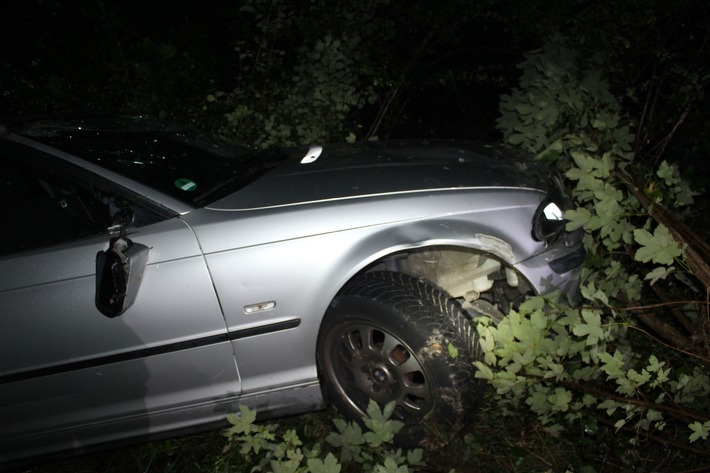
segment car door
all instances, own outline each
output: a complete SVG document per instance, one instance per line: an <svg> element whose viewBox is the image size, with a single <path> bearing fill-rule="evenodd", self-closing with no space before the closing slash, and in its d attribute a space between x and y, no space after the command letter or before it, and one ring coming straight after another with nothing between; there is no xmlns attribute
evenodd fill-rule
<svg viewBox="0 0 710 473"><path fill-rule="evenodd" d="M134 436L183 427L225 416L227 402L240 394L240 382L222 314L205 262L194 234L184 221L125 192L44 154L16 144L0 141L0 211L4 229L0 235L0 461ZM96 280L105 270L97 269L97 255L106 254L118 238L142 249L147 259L135 262L134 299L119 313L101 313Z"/></svg>

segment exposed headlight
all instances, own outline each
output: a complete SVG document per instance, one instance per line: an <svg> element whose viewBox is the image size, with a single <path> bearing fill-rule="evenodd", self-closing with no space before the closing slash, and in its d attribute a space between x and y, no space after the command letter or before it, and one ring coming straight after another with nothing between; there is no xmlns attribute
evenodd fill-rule
<svg viewBox="0 0 710 473"><path fill-rule="evenodd" d="M563 216L563 211L557 203L547 198L538 208L535 213L533 220L533 226L532 233L534 238L538 241L545 241L550 240L564 231L565 223Z"/></svg>

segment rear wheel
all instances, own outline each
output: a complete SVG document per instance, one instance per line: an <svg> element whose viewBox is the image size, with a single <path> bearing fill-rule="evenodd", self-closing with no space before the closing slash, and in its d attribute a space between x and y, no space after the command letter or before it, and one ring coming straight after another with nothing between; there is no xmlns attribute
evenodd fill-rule
<svg viewBox="0 0 710 473"><path fill-rule="evenodd" d="M325 388L333 404L347 416L354 419L362 418L371 399L383 406L393 400L396 404L393 416L406 424L395 441L403 445L436 445L461 426L482 396L482 382L474 378L472 362L481 355L476 333L466 312L444 292L425 281L405 274L388 272L363 274L347 285L333 302L323 322L318 341L318 359Z"/></svg>

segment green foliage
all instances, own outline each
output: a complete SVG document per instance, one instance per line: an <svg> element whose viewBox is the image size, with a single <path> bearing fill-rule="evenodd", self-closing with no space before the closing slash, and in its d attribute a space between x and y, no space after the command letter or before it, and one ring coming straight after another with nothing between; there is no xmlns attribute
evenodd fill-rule
<svg viewBox="0 0 710 473"><path fill-rule="evenodd" d="M239 463L246 461L250 472L269 471L276 473L339 473L345 464L351 469L353 463L359 465L359 471L383 473L408 473L411 467L422 466L423 451L419 449L404 451L392 448L393 437L404 426L401 422L390 419L395 407L394 401L381 408L371 400L362 424L368 429L364 433L360 424L337 418L332 420L337 430L329 433L324 442L316 441L308 447L304 445L296 431L291 429L281 432L276 424L256 424L256 412L240 405L240 413L228 415L227 419L232 426L225 431L228 443L223 452L227 453L238 447Z"/></svg>
<svg viewBox="0 0 710 473"><path fill-rule="evenodd" d="M634 230L634 239L636 243L640 245L634 257L638 261L645 263L650 261L654 263L665 265L671 265L675 260L681 256L682 250L679 245L673 238L666 227L659 224L652 234L647 230L643 228Z"/></svg>
<svg viewBox="0 0 710 473"><path fill-rule="evenodd" d="M654 221L628 187L630 173L637 172L630 124L602 75L600 61L594 57L581 58L561 37L555 37L542 49L526 55L519 87L501 98L499 128L509 144L527 149L560 169L573 186L572 193L578 207L565 213L568 231L582 231L588 255L581 291L584 307L574 308L559 305L554 296L528 300L496 326L484 318L478 325L485 362L476 362L479 377L487 379L497 392L496 402L509 413L525 404L552 434L557 434L584 417L604 415L616 428L648 433L667 431L668 423L681 422L670 431L690 441L708 440L710 381L703 366L692 357L681 358L668 352L664 343L649 349L649 339L635 336L646 331L630 311L622 309L628 303L638 303L649 286L675 278L683 285L687 282L683 250L666 227ZM692 203L693 193L679 175L677 166L661 162L645 192L655 205L677 208Z"/></svg>
<svg viewBox="0 0 710 473"><path fill-rule="evenodd" d="M710 421L702 423L696 421L692 423L689 427L694 432L689 436L690 442L694 442L700 439L707 440L710 432Z"/></svg>
<svg viewBox="0 0 710 473"><path fill-rule="evenodd" d="M224 112L225 122L220 132L229 139L257 144L261 146L290 145L334 140L341 141L360 132L360 126L353 123L353 113L374 102L379 97L376 85L376 73L365 52L365 34L372 33L377 9L390 2L386 0L365 3L351 2L335 5L319 2L299 5L283 0L248 0L241 8L242 23L250 26L253 36L245 35L236 42L235 59L240 65L233 89L216 91L208 95L204 108ZM304 26L304 16L310 19Z"/></svg>
<svg viewBox="0 0 710 473"><path fill-rule="evenodd" d="M219 130L226 139L264 146L284 146L317 142L375 139L380 131L398 121L420 121L418 117L411 118L406 105L431 107L428 102L433 92L450 100L454 90L469 94L471 85L504 82L499 62L479 66L473 71L463 62L455 68L440 66L441 57L454 48L468 47L470 34L491 28L481 18L505 24L505 19L491 9L492 0L474 3L463 0L449 0L432 9L426 1L394 2L388 0L328 2L323 0L308 2L292 2L285 0L247 0L240 8L239 23L244 32L235 42L229 62L238 66L230 81L214 87L205 97L202 110L205 115L225 117ZM471 113L471 107L455 99L462 112ZM446 123L458 123L446 109ZM462 33L464 39L455 37L456 33ZM425 112L414 110L419 116Z"/></svg>

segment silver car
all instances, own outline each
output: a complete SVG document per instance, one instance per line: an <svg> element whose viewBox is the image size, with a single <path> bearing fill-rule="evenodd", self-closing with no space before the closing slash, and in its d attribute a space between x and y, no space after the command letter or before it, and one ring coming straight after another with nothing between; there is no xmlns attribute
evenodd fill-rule
<svg viewBox="0 0 710 473"><path fill-rule="evenodd" d="M351 419L361 416L370 400L396 403L395 416L406 424L397 440L412 444L430 442L437 432L456 430L482 395L470 361L480 355L472 319L484 315L497 319L525 295L558 290L574 299L584 253L579 235L565 231L562 213L569 205L555 176L529 159L492 147L456 142L377 142L263 151L235 147L183 129L139 117L31 121L0 126L0 208L4 220L0 240L0 462L7 467L60 454L189 431L217 424L243 404L265 417L299 413L322 408L327 398Z"/></svg>

